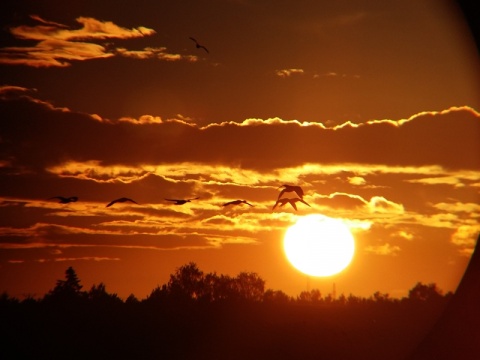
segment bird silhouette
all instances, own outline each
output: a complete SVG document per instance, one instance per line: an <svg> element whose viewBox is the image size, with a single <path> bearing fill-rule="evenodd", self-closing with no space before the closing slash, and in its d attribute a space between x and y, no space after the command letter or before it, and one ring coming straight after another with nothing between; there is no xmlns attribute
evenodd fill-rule
<svg viewBox="0 0 480 360"><path fill-rule="evenodd" d="M311 207L307 202L300 198L281 198L283 199L278 199L272 209L273 210L275 209L278 204L280 204L280 206L284 206L285 204L290 203L292 207L296 210L297 210L296 202L300 201L301 202L310 207Z"/></svg>
<svg viewBox="0 0 480 360"><path fill-rule="evenodd" d="M195 42L197 50L198 49L204 49L208 54L209 52L209 50L204 46L198 43L198 42L195 38L191 37L188 38Z"/></svg>
<svg viewBox="0 0 480 360"><path fill-rule="evenodd" d="M198 197L190 199L166 199L168 198L164 199L168 201L174 202L174 205L182 205L193 200L196 200L200 198Z"/></svg>
<svg viewBox="0 0 480 360"><path fill-rule="evenodd" d="M50 198L47 200L54 199L58 199L59 201L59 203L66 204L71 202L75 202L78 201L78 197L74 196L71 197L55 196Z"/></svg>
<svg viewBox="0 0 480 360"><path fill-rule="evenodd" d="M137 202L129 198L123 197L116 199L111 201L110 203L105 206L108 207L109 207L115 204L115 203L122 202L120 203L127 202L131 202L137 204L138 204Z"/></svg>
<svg viewBox="0 0 480 360"><path fill-rule="evenodd" d="M223 204L222 206L237 205L246 204L252 207L253 205L249 203L245 200L233 200L235 201L230 201Z"/></svg>
<svg viewBox="0 0 480 360"><path fill-rule="evenodd" d="M284 184L279 187L280 188L284 187L284 189L279 194L277 199L280 199L283 194L287 192L295 192L302 200L304 194L303 189L299 186L292 185L288 185Z"/></svg>

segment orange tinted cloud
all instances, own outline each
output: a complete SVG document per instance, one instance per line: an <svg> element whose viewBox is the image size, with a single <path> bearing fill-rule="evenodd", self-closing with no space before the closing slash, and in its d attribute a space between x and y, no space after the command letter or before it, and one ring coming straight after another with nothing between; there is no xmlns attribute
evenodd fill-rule
<svg viewBox="0 0 480 360"><path fill-rule="evenodd" d="M295 68L292 68L288 69L276 70L275 73L278 76L284 78L289 77L296 74L300 75L304 74L304 70L303 69Z"/></svg>
<svg viewBox="0 0 480 360"><path fill-rule="evenodd" d="M154 58L167 61L174 61L185 60L189 62L194 62L198 61L198 57L191 55L171 54L167 52L165 47L161 47L157 48L148 47L141 50L128 50L124 48L116 48L115 50L116 54L126 57L137 59L150 59Z"/></svg>
<svg viewBox="0 0 480 360"><path fill-rule="evenodd" d="M471 149L477 149L480 115L470 108L454 108L439 112L426 112L401 120L378 120L365 123L328 127L319 123L302 123L295 120L271 119L248 119L240 123L231 122L199 126L186 116L164 120L154 115L107 120L97 115L77 113L35 98L25 87L1 87L3 120L0 124L2 139L1 148L5 161L2 166L10 193L2 198L2 208L24 207L40 215L30 224L3 227L3 239L26 239L23 244L28 247L42 239L44 246L103 246L154 249L216 248L231 243L256 244L260 234L279 231L295 221L297 214L320 213L342 219L356 231L374 238L387 229L401 239L411 238L417 227L451 230L470 225L480 211L473 205L478 192L474 186L480 181L480 156ZM312 207L303 206L296 212L288 206L271 211L279 192L278 186L285 183L300 184L305 192L305 199ZM80 202L66 206L44 199L58 195L58 185L69 183L71 195L80 195ZM397 254L399 249L371 241L361 245L376 254ZM119 196L130 196L140 203L104 208L108 202ZM243 198L254 204L253 208L239 207L224 209L223 202ZM198 196L200 200L178 207L166 202L163 198L192 198ZM462 251L471 250L471 245L457 241L452 243ZM5 240L3 247L11 247L14 242ZM450 191L453 201L444 200ZM81 219L95 219L94 225ZM37 128L43 131L24 131Z"/></svg>
<svg viewBox="0 0 480 360"><path fill-rule="evenodd" d="M371 253L378 255L384 255L397 256L400 251L401 250L399 246L388 244L390 243L386 243L382 245L371 245L366 247L365 250L366 252Z"/></svg>
<svg viewBox="0 0 480 360"><path fill-rule="evenodd" d="M71 62L111 57L115 56L116 52L93 42L97 40L114 39L128 39L149 36L155 34L154 30L142 26L130 29L123 28L109 21L102 21L88 17L79 17L75 20L83 26L79 29L70 29L65 25L45 20L37 16L32 16L33 19L39 21L41 25L31 26L22 25L10 29L11 34L19 39L39 41L35 46L15 47L5 47L0 50L0 64L15 65L23 65L35 67L61 67L70 66ZM137 54L136 58L142 58L141 53L153 53L158 58L164 60L174 60L175 58L161 50L149 48ZM128 50L120 49L116 53L128 55Z"/></svg>
<svg viewBox="0 0 480 360"><path fill-rule="evenodd" d="M124 39L142 37L154 34L155 30L144 27L129 29L123 28L109 21L102 21L88 17L79 17L75 20L83 26L77 30L67 29L67 26L43 20L42 25L32 26L21 26L10 28L12 34L21 39L36 40L42 41L51 39L64 40L99 39Z"/></svg>

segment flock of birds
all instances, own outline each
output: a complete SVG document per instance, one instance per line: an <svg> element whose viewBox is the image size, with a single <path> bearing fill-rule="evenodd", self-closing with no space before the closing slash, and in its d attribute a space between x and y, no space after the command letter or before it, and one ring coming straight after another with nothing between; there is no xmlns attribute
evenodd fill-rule
<svg viewBox="0 0 480 360"><path fill-rule="evenodd" d="M288 203L297 211L297 202L300 202L310 207L310 206L303 198L304 193L302 188L300 186L284 184L278 188L283 188L278 197L272 209L273 211L278 206L282 207ZM48 199L48 200L57 199L59 203L66 204L79 201L77 196L66 197L62 196L55 196ZM109 202L105 207L110 207L117 203L132 202L130 203L139 204L135 200L125 197L120 197ZM164 200L171 202L175 205L182 205L197 199L198 201L199 197L188 199L171 199L167 198ZM226 207L232 205L232 206L245 204L251 207L255 206L245 200L234 200L225 203L221 206ZM206 47L202 45L193 37L188 38L194 42L197 49L201 49L208 53L210 52ZM282 198L283 193L295 192L298 196L297 198Z"/></svg>
<svg viewBox="0 0 480 360"><path fill-rule="evenodd" d="M284 188L279 194L277 199L272 209L273 211L277 206L282 207L288 203L296 210L298 210L296 203L300 202L310 207L310 206L303 198L304 194L303 190L300 186L283 184L278 188ZM80 199L76 196L67 197L61 196L55 196L48 199L48 200L57 199L60 204L65 204L76 202ZM132 202L130 203L139 204L135 200L125 197L120 197L109 202L105 207L110 207L117 203ZM223 207L239 205L245 204L251 207L255 206L245 200L238 199L227 202L222 205ZM165 200L171 202L175 205L183 205L194 200L198 200L199 196L195 198L185 199L175 199L165 198ZM194 42L197 49L201 49L208 53L210 52L206 47L202 45L193 37L188 38ZM294 198L282 198L283 194L291 192L297 193L298 197Z"/></svg>
<svg viewBox="0 0 480 360"><path fill-rule="evenodd" d="M289 203L297 211L297 203L300 202L310 207L310 205L303 199L304 193L303 189L300 186L283 184L279 188L284 188L279 194L277 199L272 209L273 211L277 206L282 207ZM76 202L80 199L76 196L65 197L63 196L55 196L48 199L49 200L57 199L59 203L66 204ZM110 207L118 203L130 202L138 205L138 202L128 197L120 197L109 202L105 207ZM251 207L255 206L245 200L236 199L222 204L222 207L242 205L245 204ZM199 198L198 196L194 198L186 199L177 199L165 198L165 200L174 204L175 205L183 205ZM210 52L205 46L201 44L193 37L189 37L190 40L194 42L197 49L201 49L208 53ZM296 193L298 197L292 198L285 198L281 197L286 193Z"/></svg>
<svg viewBox="0 0 480 360"><path fill-rule="evenodd" d="M273 211L278 206L282 207L288 203L297 211L297 202L300 202L310 207L310 206L303 198L304 194L303 190L300 186L283 184L279 188L283 188L278 197L272 209ZM76 196L67 197L61 196L55 196L48 199L48 200L57 199L60 204L65 204L76 202L80 199ZM132 202L130 203L139 204L135 200L125 197L120 197L109 202L105 207L110 207L117 203ZM251 207L255 206L245 200L238 199L226 202L227 203L222 204L223 207L239 205L245 204ZM194 200L198 200L199 196L194 198L186 199L177 199L165 198L165 200L177 205L183 205ZM282 197L285 193L289 193L291 192L297 193L298 197L294 198L284 198Z"/></svg>

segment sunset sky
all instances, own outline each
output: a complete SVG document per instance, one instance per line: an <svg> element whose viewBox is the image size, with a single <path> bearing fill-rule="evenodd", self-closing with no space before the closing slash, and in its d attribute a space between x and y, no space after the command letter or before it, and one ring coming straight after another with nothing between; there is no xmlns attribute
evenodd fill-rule
<svg viewBox="0 0 480 360"><path fill-rule="evenodd" d="M480 91L478 53L461 13L450 1L427 0L361 1L214 0L170 1L83 1L75 2L7 0L0 4L0 291L16 297L45 295L72 265L86 290L101 282L124 299L131 293L143 299L158 285L166 283L175 269L193 260L202 271L235 276L241 271L255 272L266 281L266 287L294 296L309 288L317 288L326 296L335 282L337 294L368 296L377 291L396 297L406 296L416 282L435 283L445 291L454 291L467 265L480 229ZM308 278L290 265L283 251L283 237L289 226L306 214L321 214L345 221L355 237L356 249L352 264L340 274L324 278ZM283 183L301 185L310 208L299 203L297 212L288 205L272 210ZM50 197L77 196L79 201L62 205ZM111 200L121 197L133 198L138 204L127 202L105 207ZM242 198L254 205L222 206L225 202ZM175 205L164 198L195 199L190 203ZM191 36L208 49L196 48Z"/></svg>

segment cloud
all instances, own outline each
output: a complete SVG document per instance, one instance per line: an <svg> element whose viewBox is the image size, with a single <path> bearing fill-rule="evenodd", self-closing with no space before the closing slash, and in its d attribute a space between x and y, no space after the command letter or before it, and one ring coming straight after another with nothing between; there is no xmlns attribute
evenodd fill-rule
<svg viewBox="0 0 480 360"><path fill-rule="evenodd" d="M473 252L476 242L480 235L480 225L477 223L470 225L463 225L459 226L457 230L452 234L451 239L451 243L459 247L459 252L464 255L470 256Z"/></svg>
<svg viewBox="0 0 480 360"><path fill-rule="evenodd" d="M90 256L86 256L84 257L60 257L53 259L54 261L58 262L62 262L83 261L97 261L95 262L104 261L118 261L121 259L117 257L106 257ZM45 260L49 261L46 259L45 259ZM40 261L43 262L45 261Z"/></svg>
<svg viewBox="0 0 480 360"><path fill-rule="evenodd" d="M32 94L37 90L35 89L31 89L19 86L7 85L2 85L4 86L0 86L0 99L5 100L18 98L25 94Z"/></svg>
<svg viewBox="0 0 480 360"><path fill-rule="evenodd" d="M290 68L286 69L275 70L275 75L281 78L287 78L295 76L307 76L312 79L330 78L351 79L358 79L361 77L358 75L353 75L331 71L324 73L318 74L320 73L313 73L300 68Z"/></svg>
<svg viewBox="0 0 480 360"><path fill-rule="evenodd" d="M377 158L378 154L350 145L363 136L363 129L369 127L386 129L387 135L378 130L377 137L383 141L390 135L389 143L396 143L395 133L416 122L428 128L430 116L438 117L432 126L445 120L440 118L446 116L463 131L462 127L478 121L477 117L462 118L472 112L453 111L442 114L416 117L401 126L375 122L361 127L326 128L318 126L303 126L299 123L277 119L246 124L200 127L189 121L146 115L142 117L108 120L58 107L35 98L23 89L4 88L3 93L10 91L9 99L3 99L0 151L4 160L0 169L7 191L0 194L9 198L28 200L28 205L46 211L53 217L73 218L129 215L152 220L155 226L164 226L163 216L220 220L209 212L219 211L221 203L241 197L259 205L253 211L269 214L278 193L276 189L282 183L301 184L306 193L306 201L313 207L302 211L315 211L354 220L362 220L384 225L397 222L452 229L471 220L466 214L448 210L444 200L447 188L415 181L426 178L439 177L455 178L467 196L458 203L475 203L472 184L479 182L480 176L475 156L464 156L460 147L476 141L473 131L467 133L461 145L440 149L435 163L423 160L425 154L418 148L415 157L400 157L393 160ZM202 201L180 209L166 207L162 199L166 197L192 197L201 196ZM142 206L119 208L106 214L105 203L119 196L132 197ZM59 195L80 196L81 201L74 206L64 207L52 202L36 200ZM471 170L443 162L443 152L458 151L452 159L465 158L473 164ZM244 225L245 229L260 229L257 221L265 221L265 216L256 213L256 220L249 219ZM299 145L285 147L285 139L298 137ZM415 127L404 136L415 144ZM339 153L325 151L330 145L336 147ZM58 192L65 184L70 184L64 195ZM409 193L423 196L404 196Z"/></svg>
<svg viewBox="0 0 480 360"><path fill-rule="evenodd" d="M36 15L30 17L41 24L33 26L22 25L10 28L11 34L16 38L22 40L37 41L35 45L5 47L0 49L0 64L13 65L22 65L34 67L69 67L73 61L81 61L119 56L137 59L156 59L164 61L174 61L185 60L189 62L194 62L198 60L197 56L174 54L168 53L165 47L147 47L141 50L129 50L123 47L114 48L111 44L100 45L95 42L104 40L127 39L141 38L155 34L155 30L141 26L136 28L128 29L117 25L109 21L102 21L89 17L79 17L75 20L82 26L78 29L71 29L65 25L46 20Z"/></svg>
<svg viewBox="0 0 480 360"><path fill-rule="evenodd" d="M397 256L400 251L401 250L399 246L388 244L390 243L386 243L382 245L373 245L367 246L366 245L365 250L367 253L371 253L376 255L391 256Z"/></svg>
<svg viewBox="0 0 480 360"><path fill-rule="evenodd" d="M363 177L355 176L354 177L350 177L347 179L350 184L358 186L363 185L367 182L366 181Z"/></svg>
<svg viewBox="0 0 480 360"><path fill-rule="evenodd" d="M295 68L291 68L289 69L285 69L277 70L276 69L275 74L280 77L285 78L289 77L293 75L302 75L304 74L304 70L303 69Z"/></svg>
<svg viewBox="0 0 480 360"><path fill-rule="evenodd" d="M102 21L88 17L79 17L75 20L83 26L79 29L73 30L64 25L46 21L38 17L35 19L41 19L42 25L32 26L20 26L11 28L10 31L14 36L20 39L44 41L53 39L69 41L73 40L96 39L125 39L142 37L155 34L155 30L144 27L129 29L123 28L109 21Z"/></svg>
<svg viewBox="0 0 480 360"><path fill-rule="evenodd" d="M404 214L404 208L402 204L399 204L387 199L382 196L374 196L367 200L360 196L361 195L353 194L336 192L326 195L317 195L314 197L321 198L326 198L330 199L339 198L346 198L350 200L345 204L356 205L361 205L371 213Z"/></svg>
<svg viewBox="0 0 480 360"><path fill-rule="evenodd" d="M123 121L135 124L159 124L163 123L162 119L158 116L144 115L137 119L128 117L123 117L118 120L121 122Z"/></svg>
<svg viewBox="0 0 480 360"><path fill-rule="evenodd" d="M392 215L393 214L404 214L404 209L403 205L394 202L386 199L382 196L373 196L370 200L366 205L370 212L375 213L384 213Z"/></svg>
<svg viewBox="0 0 480 360"><path fill-rule="evenodd" d="M13 259L6 261L11 264L21 264L25 262L25 260L20 260Z"/></svg>
<svg viewBox="0 0 480 360"><path fill-rule="evenodd" d="M140 180L154 171L154 167L149 166L133 167L119 165L107 166L102 166L98 160L89 160L91 161L83 162L72 161L45 168L46 171L64 178L69 177L84 180L92 180L101 183L111 183L116 182L129 183Z"/></svg>
<svg viewBox="0 0 480 360"><path fill-rule="evenodd" d="M436 177L430 177L418 179L407 180L408 182L429 185L449 185L455 187L460 187L464 186L464 184L461 179L459 179L453 176L440 176Z"/></svg>
<svg viewBox="0 0 480 360"><path fill-rule="evenodd" d="M81 42L75 42L53 39L42 41L33 47L8 47L0 50L0 64L15 65L25 65L35 67L51 67L49 66L64 67L69 66L71 61L78 61L111 57L113 54L107 53L105 47L96 44Z"/></svg>
<svg viewBox="0 0 480 360"><path fill-rule="evenodd" d="M210 181L257 184L263 173L274 174L264 181L298 181L306 174L317 175L317 179L330 174L345 174L349 184L359 187L366 182L379 188L380 183L369 181L367 177L378 174L402 174L404 183L426 185L447 185L457 187L466 187L479 182L480 156L478 152L480 115L469 108L454 108L449 111L425 114L398 121L387 120L330 127L317 123L301 123L295 120L271 119L248 119L240 123L219 123L200 127L186 117L163 120L160 116L146 115L136 118L124 117L117 120L104 119L96 115L77 113L65 108L58 107L34 97L33 93L22 87L5 86L0 88L0 99L3 103L0 126L2 137L2 158L8 160L3 166L11 171L42 169L63 177L74 177L102 181L133 181L151 173L173 180L188 173L207 174ZM43 131L24 131L41 127ZM425 135L436 133L425 141ZM89 139L89 147L85 147L85 139ZM456 141L460 135L463 141Z"/></svg>
<svg viewBox="0 0 480 360"><path fill-rule="evenodd" d="M320 74L315 73L313 76L314 79L325 78L341 78L343 79L348 78L359 79L360 77L361 76L356 74L352 75L351 75L343 73L338 73L333 71L329 71L331 72L328 72Z"/></svg>
<svg viewBox="0 0 480 360"><path fill-rule="evenodd" d="M55 27L62 28L67 28L69 27L63 24L51 21L48 21L37 15L34 14L29 16L30 18L39 22L46 25L51 25Z"/></svg>
<svg viewBox="0 0 480 360"><path fill-rule="evenodd" d="M301 122L297 120L286 120L277 117L273 118L265 119L252 118L246 119L241 122L231 121L224 122L218 123L211 123L207 125L200 128L202 130L206 130L210 128L219 127L246 127L257 126L280 125L289 125L305 127L318 127L322 129L326 129L328 128L321 123L315 122L306 122L308 121Z"/></svg>
<svg viewBox="0 0 480 360"><path fill-rule="evenodd" d="M391 235L393 236L397 236L409 241L413 240L414 236L415 235L409 232L404 230L401 230L397 232Z"/></svg>
<svg viewBox="0 0 480 360"><path fill-rule="evenodd" d="M469 214L472 218L476 213L476 216L480 216L480 205L476 203L466 203L458 202L452 203L443 202L432 205L434 208L448 212L463 212Z"/></svg>
<svg viewBox="0 0 480 360"><path fill-rule="evenodd" d="M167 52L165 47L154 48L150 47L147 47L142 50L128 50L124 48L116 48L115 53L123 57L131 58L136 59L157 59L167 61L174 61L185 60L189 62L194 62L198 61L198 57L193 55L171 54Z"/></svg>
<svg viewBox="0 0 480 360"><path fill-rule="evenodd" d="M480 210L476 204L478 189L473 185L480 182L480 155L473 151L478 145L479 114L467 107L413 115L409 119L391 120L375 120L360 124L347 123L333 126L273 118L221 123L200 126L185 114L166 119L156 115L107 119L97 115L79 113L38 98L38 93L20 86L7 85L0 88L0 152L2 160L0 172L4 186L0 191L0 210L2 215L27 210L31 218L10 216L0 221L1 248L10 250L86 248L87 257L102 256L101 248L171 251L182 249L215 249L228 244L258 244L283 230L303 214L316 213L343 219L359 235L383 230L382 236L411 240L422 226L451 233L461 226L472 226ZM272 207L279 193L278 186L285 183L300 184L311 207L303 206L296 212L288 206L272 213ZM366 252L395 256L400 250L399 246L385 245L367 247ZM62 194L80 196L80 201L65 206L45 199ZM139 203L106 208L107 202L120 196L131 197ZM255 207L222 208L224 202L241 198L253 203ZM173 206L163 198L190 198L198 196L199 200L183 206ZM50 253L40 259L72 258L77 256ZM440 184L423 179L457 179ZM468 251L469 245L458 245L459 250ZM458 244L464 233L458 233L455 238Z"/></svg>

